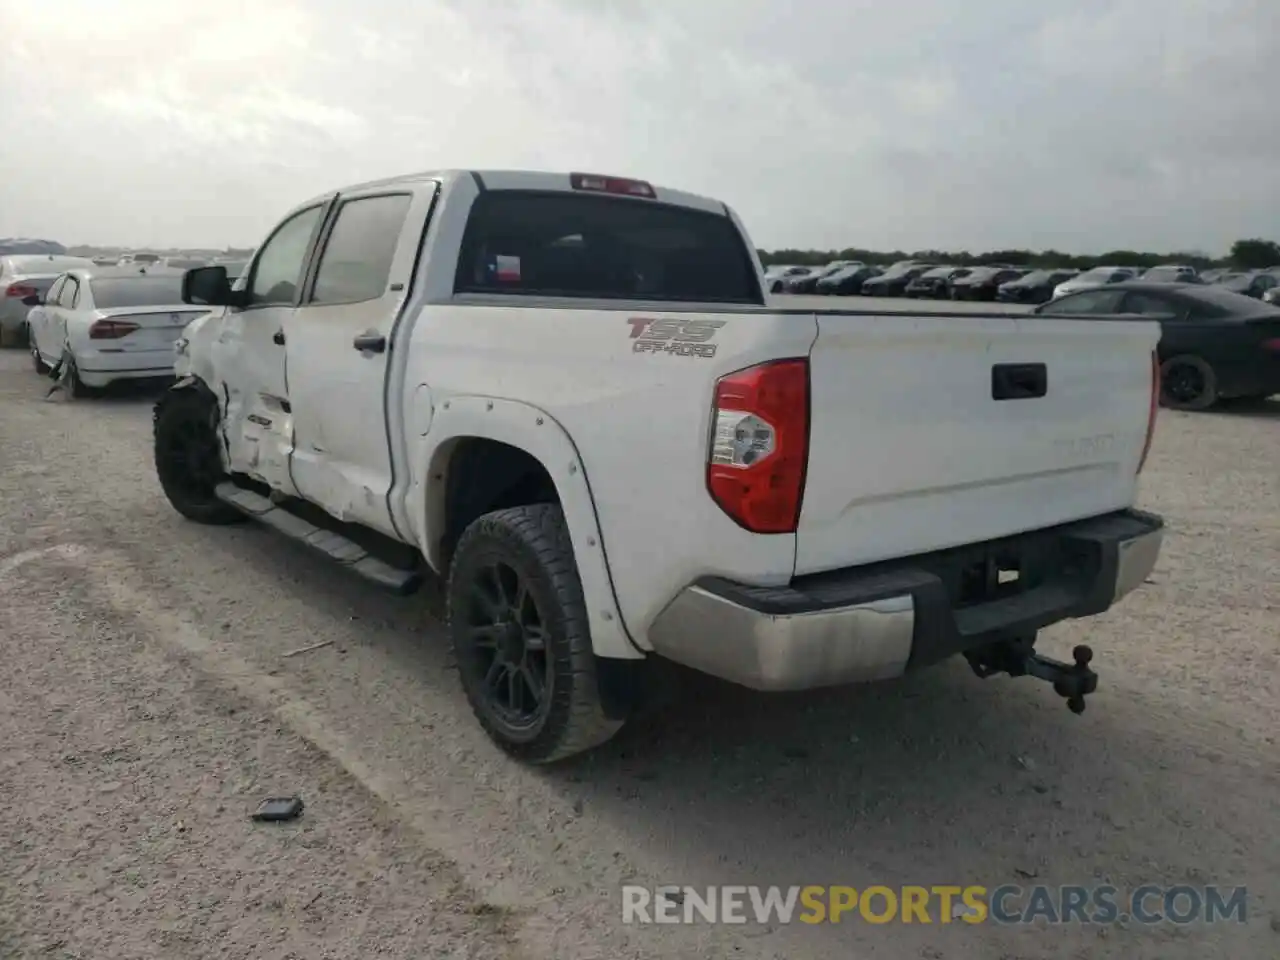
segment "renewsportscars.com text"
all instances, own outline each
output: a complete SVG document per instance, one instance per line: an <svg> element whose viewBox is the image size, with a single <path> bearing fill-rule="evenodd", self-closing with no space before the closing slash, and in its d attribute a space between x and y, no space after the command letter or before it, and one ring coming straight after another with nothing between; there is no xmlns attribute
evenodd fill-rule
<svg viewBox="0 0 1280 960"><path fill-rule="evenodd" d="M1124 892L1110 885L1016 886L871 886L860 889L848 886L742 886L685 887L622 887L623 923L633 924L754 923L762 924L887 923L945 924L954 922L1011 924L1050 923L1106 924L1129 921L1141 924L1244 923L1247 918L1247 888L1143 885Z"/></svg>

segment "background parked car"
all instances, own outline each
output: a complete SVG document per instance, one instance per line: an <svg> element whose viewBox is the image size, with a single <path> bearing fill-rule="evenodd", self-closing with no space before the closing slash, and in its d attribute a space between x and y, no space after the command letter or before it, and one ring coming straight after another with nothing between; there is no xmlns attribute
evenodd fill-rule
<svg viewBox="0 0 1280 960"><path fill-rule="evenodd" d="M782 293L784 289L783 282L786 278L802 274L806 274L813 268L799 265L775 265L766 269L764 276L766 289L772 293Z"/></svg>
<svg viewBox="0 0 1280 960"><path fill-rule="evenodd" d="M1224 289L1255 299L1262 299L1267 292L1280 285L1280 276L1274 273L1266 271L1253 271L1233 274L1221 280L1217 285Z"/></svg>
<svg viewBox="0 0 1280 960"><path fill-rule="evenodd" d="M57 278L45 297L28 296L30 340L33 363L38 372L46 373L59 364L73 396L121 379L157 378L173 375L173 345L189 322L209 310L181 303L183 271L149 270L135 266L120 268L73 269Z"/></svg>
<svg viewBox="0 0 1280 960"><path fill-rule="evenodd" d="M1112 266L1097 266L1059 284L1054 291L1054 297L1059 297L1082 290L1135 279L1137 271L1133 268Z"/></svg>
<svg viewBox="0 0 1280 960"><path fill-rule="evenodd" d="M1046 270L1035 270L1021 277L1005 282L997 288L996 299L1002 302L1023 303L1044 303L1051 299L1055 288L1059 285L1075 277L1079 271L1072 269L1048 269Z"/></svg>
<svg viewBox="0 0 1280 960"><path fill-rule="evenodd" d="M1145 271L1137 279L1146 282L1203 283L1203 281L1195 268L1187 265L1170 265L1166 264L1153 267Z"/></svg>
<svg viewBox="0 0 1280 960"><path fill-rule="evenodd" d="M784 278L783 283L785 292L796 294L806 294L815 292L817 283L822 279L850 266L862 266L861 262L849 261L834 261L805 274Z"/></svg>
<svg viewBox="0 0 1280 960"><path fill-rule="evenodd" d="M942 265L926 270L908 283L904 290L904 295L908 297L937 298L946 299L950 293L950 283L969 274L972 268L949 265Z"/></svg>
<svg viewBox="0 0 1280 960"><path fill-rule="evenodd" d="M860 294L863 283L868 280L879 276L884 272L882 268L874 265L859 265L846 267L819 280L815 288L815 293L827 295L850 296Z"/></svg>
<svg viewBox="0 0 1280 960"><path fill-rule="evenodd" d="M891 297L902 296L908 284L916 278L937 265L933 263L912 261L900 261L891 266L878 276L864 281L861 288L861 293L868 296Z"/></svg>
<svg viewBox="0 0 1280 960"><path fill-rule="evenodd" d="M26 323L29 307L23 302L28 296L45 294L60 273L72 268L92 266L92 261L86 258L54 254L17 254L0 257L0 346L20 345L26 333Z"/></svg>
<svg viewBox="0 0 1280 960"><path fill-rule="evenodd" d="M1026 274L1027 269L1003 266L980 266L972 269L969 274L952 282L950 293L952 299L963 300L995 301L999 285L1018 279Z"/></svg>
<svg viewBox="0 0 1280 960"><path fill-rule="evenodd" d="M1137 314L1160 320L1163 333L1158 348L1162 380L1162 403L1172 408L1203 410L1226 398L1268 396L1280 392L1280 308L1213 285L1151 283L1133 281L1077 292L1038 307L1033 313L1044 316L1086 316L1100 314Z"/></svg>

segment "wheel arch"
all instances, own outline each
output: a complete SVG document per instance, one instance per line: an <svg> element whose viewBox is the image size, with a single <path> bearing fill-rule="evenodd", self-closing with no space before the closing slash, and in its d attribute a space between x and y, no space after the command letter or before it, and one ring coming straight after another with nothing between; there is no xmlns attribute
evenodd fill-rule
<svg viewBox="0 0 1280 960"><path fill-rule="evenodd" d="M546 502L558 502L564 516L588 608L594 650L598 656L635 660L645 655L628 630L618 604L605 542L586 467L567 430L547 412L522 402L481 397L454 397L439 404L413 456L412 489L408 503L409 520L428 564L439 574L447 573L452 550L465 527L479 516L496 509Z"/></svg>

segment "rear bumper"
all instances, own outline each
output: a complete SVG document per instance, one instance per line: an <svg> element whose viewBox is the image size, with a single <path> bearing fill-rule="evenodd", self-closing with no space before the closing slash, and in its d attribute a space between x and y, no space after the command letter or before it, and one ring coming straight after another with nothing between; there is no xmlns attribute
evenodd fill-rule
<svg viewBox="0 0 1280 960"><path fill-rule="evenodd" d="M147 379L173 377L175 355L172 349L156 349L115 353L98 350L75 350L77 372L83 382L90 386L105 386L114 381L126 379Z"/></svg>
<svg viewBox="0 0 1280 960"><path fill-rule="evenodd" d="M1008 637L1024 636L1058 621L1099 614L1142 584L1156 564L1163 537L1163 521L1153 515L1131 510L986 543L886 563L798 578L786 587L752 587L708 577L684 588L656 619L648 635L656 653L715 676L759 690L784 691L887 679ZM999 585L996 569L1019 569L1019 583Z"/></svg>

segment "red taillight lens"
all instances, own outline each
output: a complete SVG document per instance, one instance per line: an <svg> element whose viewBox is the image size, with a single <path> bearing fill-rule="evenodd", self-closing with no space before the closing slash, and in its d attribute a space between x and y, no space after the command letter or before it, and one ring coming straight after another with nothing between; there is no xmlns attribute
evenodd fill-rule
<svg viewBox="0 0 1280 960"><path fill-rule="evenodd" d="M1152 371L1149 416L1145 440L1137 472L1140 473L1145 465L1153 440L1155 427L1158 413L1161 388L1160 360L1154 351L1151 358Z"/></svg>
<svg viewBox="0 0 1280 960"><path fill-rule="evenodd" d="M99 320L90 325L89 332L90 339L99 340L109 340L122 338L139 329L137 324L118 320Z"/></svg>
<svg viewBox="0 0 1280 960"><path fill-rule="evenodd" d="M809 362L802 358L765 363L724 376L717 382L712 420L712 435L707 470L707 487L713 499L737 524L754 533L792 533L797 529L804 488L809 428Z"/></svg>
<svg viewBox="0 0 1280 960"><path fill-rule="evenodd" d="M647 182L623 178L580 173L572 173L570 177L571 186L576 190L599 192L655 199L656 195L653 187Z"/></svg>
<svg viewBox="0 0 1280 960"><path fill-rule="evenodd" d="M1271 352L1280 353L1280 338L1273 338L1262 342L1261 346L1263 350Z"/></svg>
<svg viewBox="0 0 1280 960"><path fill-rule="evenodd" d="M5 293L6 297L20 300L29 296L38 295L39 291L36 287L19 283L9 285Z"/></svg>

